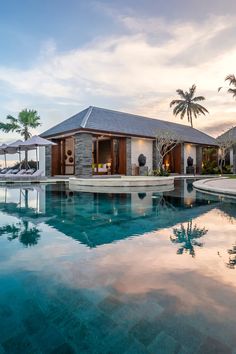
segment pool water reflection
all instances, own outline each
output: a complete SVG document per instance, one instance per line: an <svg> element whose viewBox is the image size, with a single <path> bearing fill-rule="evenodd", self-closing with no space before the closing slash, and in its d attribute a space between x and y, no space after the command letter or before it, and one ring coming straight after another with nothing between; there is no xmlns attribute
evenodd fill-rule
<svg viewBox="0 0 236 354"><path fill-rule="evenodd" d="M0 188L0 353L199 353L236 353L236 268L236 205L233 200L204 195L194 190L190 181L177 182L175 191L162 193L102 194L71 192L66 185L60 184L23 188Z"/></svg>

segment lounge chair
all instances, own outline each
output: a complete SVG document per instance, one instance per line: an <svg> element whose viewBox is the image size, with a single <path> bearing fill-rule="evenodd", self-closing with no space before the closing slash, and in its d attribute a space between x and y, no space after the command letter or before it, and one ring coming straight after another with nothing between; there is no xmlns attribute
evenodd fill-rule
<svg viewBox="0 0 236 354"><path fill-rule="evenodd" d="M26 172L22 175L33 175L33 174L35 171L35 169L30 169L26 170Z"/></svg>
<svg viewBox="0 0 236 354"><path fill-rule="evenodd" d="M34 180L43 176L43 171L41 170L37 170L35 171L31 174L27 173L24 174L19 177L20 180L28 180L26 181L30 180L28 181Z"/></svg>
<svg viewBox="0 0 236 354"><path fill-rule="evenodd" d="M13 169L7 169L7 170L1 173L0 174L0 178L5 178L5 176L7 176L12 173Z"/></svg>
<svg viewBox="0 0 236 354"><path fill-rule="evenodd" d="M17 176L22 175L28 170L24 169L21 169L17 174Z"/></svg>
<svg viewBox="0 0 236 354"><path fill-rule="evenodd" d="M5 180L11 180L20 176L26 172L26 170L24 169L20 170L15 170L14 172L14 170L10 173L3 175L1 176L4 177Z"/></svg>
<svg viewBox="0 0 236 354"><path fill-rule="evenodd" d="M16 175L18 174L19 170L20 169L13 169L11 172L11 174Z"/></svg>
<svg viewBox="0 0 236 354"><path fill-rule="evenodd" d="M0 174L4 174L9 170L7 168L3 168L0 172Z"/></svg>

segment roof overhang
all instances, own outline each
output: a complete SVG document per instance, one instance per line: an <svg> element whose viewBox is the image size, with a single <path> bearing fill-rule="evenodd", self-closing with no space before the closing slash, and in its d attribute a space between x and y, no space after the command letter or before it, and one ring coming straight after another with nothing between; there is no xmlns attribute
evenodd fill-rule
<svg viewBox="0 0 236 354"><path fill-rule="evenodd" d="M44 136L45 138L50 139L61 139L66 138L82 133L91 133L95 135L101 135L121 137L128 137L141 138L146 139L155 140L155 137L142 135L128 134L118 132L114 132L103 130L96 130L85 128L78 128L80 129L76 129L68 131L62 134L57 134L46 136ZM217 147L217 144L207 144L184 140L183 143L199 145L206 147Z"/></svg>

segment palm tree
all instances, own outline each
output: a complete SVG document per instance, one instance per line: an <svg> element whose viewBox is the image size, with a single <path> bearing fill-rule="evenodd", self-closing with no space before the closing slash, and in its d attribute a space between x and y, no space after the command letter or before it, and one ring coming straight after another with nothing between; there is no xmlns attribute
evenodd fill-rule
<svg viewBox="0 0 236 354"><path fill-rule="evenodd" d="M231 86L231 85L235 88L230 88L228 89L228 93L232 94L234 99L235 97L236 99L236 79L235 75L231 75L233 74L229 75L225 78L225 81L229 81L229 85Z"/></svg>
<svg viewBox="0 0 236 354"><path fill-rule="evenodd" d="M196 91L196 85L192 85L192 86L189 90L184 92L184 91L180 89L176 90L176 91L181 98L181 99L172 100L170 104L170 107L175 106L173 113L176 117L179 113L182 120L186 114L189 122L190 122L192 128L193 126L193 119L192 121L193 115L196 119L201 114L206 115L204 114L209 113L207 109L197 102L202 101L206 98L202 96L198 96L194 97L194 95Z"/></svg>
<svg viewBox="0 0 236 354"><path fill-rule="evenodd" d="M193 225L192 220L191 220L187 223L186 227L182 224L181 223L180 228L174 228L173 231L173 236L170 236L170 238L171 242L177 244L181 244L180 248L177 250L177 254L183 254L184 252L188 253L193 257L195 257L195 251L194 246L202 247L203 245L204 244L195 240L198 239L207 234L208 230L204 228L200 228L196 225Z"/></svg>
<svg viewBox="0 0 236 354"><path fill-rule="evenodd" d="M30 128L36 128L41 125L40 121L40 117L37 112L36 110L25 109L20 112L19 113L17 118L13 117L14 116L9 115L6 117L7 121L6 123L0 122L0 130L2 130L7 133L16 131L18 133L25 139L23 140L27 140L31 137Z"/></svg>
<svg viewBox="0 0 236 354"><path fill-rule="evenodd" d="M6 123L2 122L0 122L0 130L4 131L6 133L12 132L16 132L20 134L24 139L24 140L28 140L31 136L30 129L34 129L41 125L40 120L40 116L39 116L37 111L35 110L25 109L20 112L19 113L17 118L13 117L14 116L8 115L6 118L7 122ZM25 162L27 165L28 158L28 154L26 150L25 155Z"/></svg>
<svg viewBox="0 0 236 354"><path fill-rule="evenodd" d="M9 225L11 224L1 227L0 228L0 236L8 235L7 236L9 237L7 237L9 241L12 241L16 239L20 242L26 247L30 247L38 244L38 242L40 238L40 230L36 227L35 226L29 227L30 226L28 221L24 220L15 224Z"/></svg>

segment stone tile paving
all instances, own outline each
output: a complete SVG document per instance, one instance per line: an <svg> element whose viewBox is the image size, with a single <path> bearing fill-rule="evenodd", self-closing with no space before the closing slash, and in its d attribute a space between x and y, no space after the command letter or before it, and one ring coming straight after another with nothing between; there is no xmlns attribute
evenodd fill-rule
<svg viewBox="0 0 236 354"><path fill-rule="evenodd" d="M74 289L58 284L42 281L30 275L28 279L24 277L21 284L15 281L10 285L9 283L0 295L0 316L5 319L0 334L0 354L7 353L28 354L48 353L52 354L89 353L104 354L108 353L143 354L189 354L193 353L200 354L216 353L223 354L232 353L232 348L223 341L214 337L214 328L210 331L213 336L209 336L207 328L199 330L198 321L192 323L178 313L178 303L175 298L157 292L139 296L118 294L114 290L98 291L98 300L96 296L96 289ZM10 300L6 306L3 302L5 296Z"/></svg>

